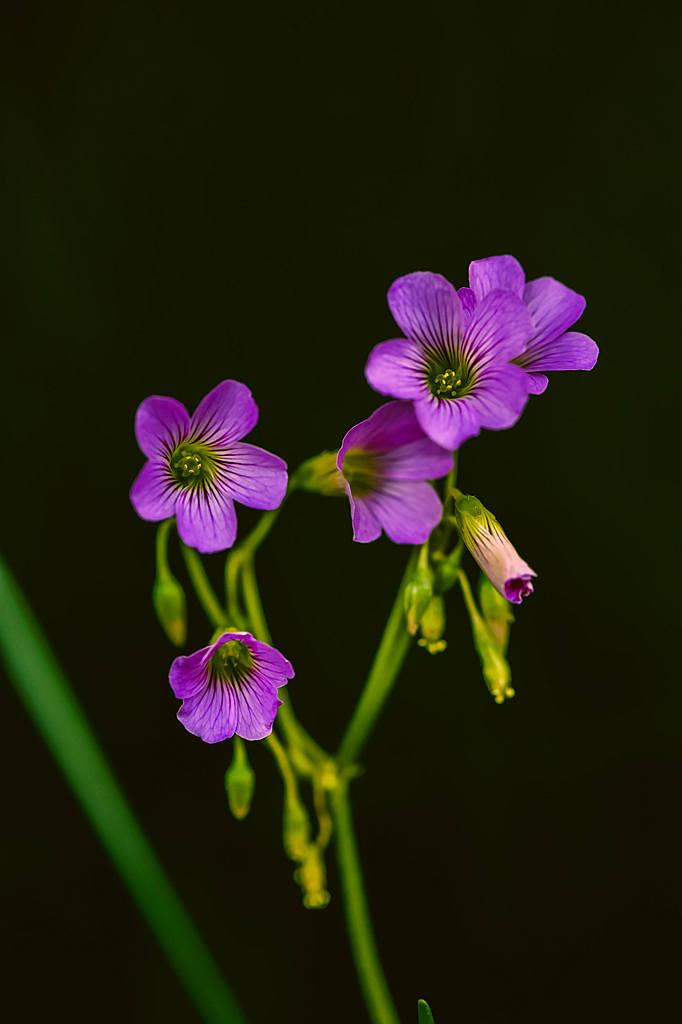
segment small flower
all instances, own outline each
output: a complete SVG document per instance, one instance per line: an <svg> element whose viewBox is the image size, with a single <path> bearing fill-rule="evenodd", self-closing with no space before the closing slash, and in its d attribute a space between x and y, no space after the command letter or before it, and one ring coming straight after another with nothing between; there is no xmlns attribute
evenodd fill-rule
<svg viewBox="0 0 682 1024"><path fill-rule="evenodd" d="M463 540L471 554L497 591L511 603L520 604L523 598L533 593L532 578L537 575L517 553L494 515L486 509L474 495L460 495L455 501L455 517Z"/></svg>
<svg viewBox="0 0 682 1024"><path fill-rule="evenodd" d="M417 420L411 402L389 402L376 410L369 418L350 429L344 437L337 459L337 465L344 477L351 506L354 541L369 542L379 537L383 529L392 541L399 543L423 544L442 517L441 501L427 480L445 476L452 466L452 455L425 436Z"/></svg>
<svg viewBox="0 0 682 1024"><path fill-rule="evenodd" d="M156 521L176 515L178 532L184 542L202 552L214 552L231 547L235 540L237 525L234 500L253 508L274 509L282 502L287 486L286 462L261 448L239 441L257 424L258 408L248 388L239 382L226 379L204 398L191 418L181 403L170 397L153 396L146 399L137 410L135 428L138 444L148 460L133 484L130 494L132 504L141 519Z"/></svg>
<svg viewBox="0 0 682 1024"><path fill-rule="evenodd" d="M439 445L452 449L479 433L481 428L502 429L512 426L520 416L529 395L529 376L510 361L521 354L533 332L533 327L523 301L508 290L492 290L479 302L464 289L461 297L450 282L439 274L419 272L397 279L389 290L388 301L392 314L407 338L383 342L372 350L365 371L368 382L378 392L414 402L416 415L425 433Z"/></svg>
<svg viewBox="0 0 682 1024"><path fill-rule="evenodd" d="M472 262L469 269L470 289L460 289L460 298L472 308L493 290L506 289L522 298L533 321L534 331L523 352L512 360L528 372L530 393L540 394L547 388L548 380L544 371L577 370L591 370L596 363L599 351L594 341L584 334L567 330L582 316L586 303L583 297L549 276L526 282L523 268L513 256L503 255Z"/></svg>
<svg viewBox="0 0 682 1024"><path fill-rule="evenodd" d="M171 666L169 680L175 695L184 701L176 716L189 732L209 743L219 742L236 734L246 740L259 740L270 734L278 707L282 702L277 695L277 689L295 675L291 664L278 650L256 639L248 632L224 632L214 643L187 656L175 658Z"/></svg>

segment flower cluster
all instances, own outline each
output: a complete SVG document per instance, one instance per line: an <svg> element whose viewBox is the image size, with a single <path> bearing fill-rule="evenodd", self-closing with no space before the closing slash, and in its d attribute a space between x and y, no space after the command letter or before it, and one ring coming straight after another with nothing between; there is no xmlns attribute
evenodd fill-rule
<svg viewBox="0 0 682 1024"><path fill-rule="evenodd" d="M383 531L397 544L424 545L443 518L443 503L431 483L453 471L453 452L483 429L507 429L518 421L530 395L544 392L551 370L590 370L597 360L598 348L589 336L570 329L584 311L585 299L550 276L526 282L522 267L512 256L498 256L471 263L468 286L458 289L440 274L418 271L395 280L388 293L388 306L403 336L375 345L364 372L372 389L393 399L346 432L338 452L324 452L300 466L291 486L327 494L348 494L354 539L362 543L376 540ZM238 532L234 501L258 509L277 509L288 490L287 466L281 458L242 440L256 424L259 410L247 386L225 379L202 400L192 416L177 399L157 396L148 397L137 410L134 431L146 461L129 492L136 513L148 521L175 520L181 541L202 553L230 549ZM236 735L253 741L270 734L280 700L276 693L294 674L290 663L277 650L244 631L227 630L205 648L173 661L169 683L182 704L177 716L188 731L211 743ZM453 512L445 521L445 534L453 525L497 593L513 604L533 592L534 571L520 558L496 520L475 497L454 490L452 475L445 490ZM458 579L461 544L449 554L441 550L433 588L428 554L414 592L406 590L408 627L434 652L445 647L443 591ZM154 592L155 606L172 642L184 643L184 594L165 564L160 569ZM490 646L495 638L475 612L474 635L497 700L513 694L502 666L505 651Z"/></svg>
<svg viewBox="0 0 682 1024"><path fill-rule="evenodd" d="M526 283L521 265L510 255L473 261L469 271L469 286L457 289L439 273L416 272L395 280L388 293L388 305L404 337L379 343L370 354L364 374L373 389L400 401L390 403L350 430L342 442L338 463L351 503L355 541L375 540L382 527L392 540L419 544L435 525L436 507L426 481L446 474L452 463L438 456L437 447L450 453L483 429L506 429L518 421L530 394L539 394L548 386L545 371L593 368L599 349L588 336L568 330L580 316L586 303L583 297L549 276Z"/></svg>

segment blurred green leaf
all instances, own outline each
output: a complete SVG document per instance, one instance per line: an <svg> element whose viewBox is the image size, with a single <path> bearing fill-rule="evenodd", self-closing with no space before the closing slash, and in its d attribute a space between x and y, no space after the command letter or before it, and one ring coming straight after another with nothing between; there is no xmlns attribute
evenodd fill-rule
<svg viewBox="0 0 682 1024"><path fill-rule="evenodd" d="M424 999L418 999L418 1024L435 1024L433 1015L428 1004Z"/></svg>

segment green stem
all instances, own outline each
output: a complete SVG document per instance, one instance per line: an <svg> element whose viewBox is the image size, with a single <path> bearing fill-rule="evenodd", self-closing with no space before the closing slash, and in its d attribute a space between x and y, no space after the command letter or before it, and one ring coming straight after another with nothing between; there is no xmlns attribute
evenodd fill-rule
<svg viewBox="0 0 682 1024"><path fill-rule="evenodd" d="M349 939L358 976L372 1024L399 1024L399 1019L391 997L378 954L365 893L359 856L354 833L350 803L345 785L341 785L331 792L331 804L334 826L334 833Z"/></svg>
<svg viewBox="0 0 682 1024"><path fill-rule="evenodd" d="M161 580L167 580L171 575L168 563L167 549L169 532L175 520L171 518L163 521L159 526L156 533L155 546L157 571Z"/></svg>
<svg viewBox="0 0 682 1024"><path fill-rule="evenodd" d="M210 1024L245 1024L245 1018L170 882L130 808L81 709L20 589L0 557L0 645L7 664L8 674L34 723L48 746L155 937L203 1019Z"/></svg>
<svg viewBox="0 0 682 1024"><path fill-rule="evenodd" d="M199 555L195 549L181 543L181 549L190 579L203 609L213 626L217 629L226 626L226 614L217 598L208 578Z"/></svg>
<svg viewBox="0 0 682 1024"><path fill-rule="evenodd" d="M363 691L340 744L337 759L340 765L350 764L357 758L368 738L391 690L396 681L412 640L406 626L403 607L403 595L404 587L413 570L416 552L415 548L410 558L400 585L372 666Z"/></svg>
<svg viewBox="0 0 682 1024"><path fill-rule="evenodd" d="M247 615L252 628L259 638L270 645L272 641L261 600L252 557L247 557L241 562L242 586ZM300 748L316 760L329 760L329 756L310 736L295 716L289 695L282 687L277 694L283 702L278 711L278 719L290 744Z"/></svg>

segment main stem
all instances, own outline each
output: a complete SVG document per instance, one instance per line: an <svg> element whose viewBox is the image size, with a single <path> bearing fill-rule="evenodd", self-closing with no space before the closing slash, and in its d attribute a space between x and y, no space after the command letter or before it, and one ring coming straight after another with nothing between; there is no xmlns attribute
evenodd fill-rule
<svg viewBox="0 0 682 1024"><path fill-rule="evenodd" d="M413 570L415 555L413 551L398 590L378 649L363 691L340 744L337 756L339 764L348 765L356 759L367 741L389 693L396 681L412 640L405 623L403 605L404 586Z"/></svg>
<svg viewBox="0 0 682 1024"><path fill-rule="evenodd" d="M341 879L346 916L352 952L359 980L372 1024L400 1024L383 972L372 928L367 900L365 895L360 861L353 826L351 809L346 786L342 784L330 794L338 863Z"/></svg>

